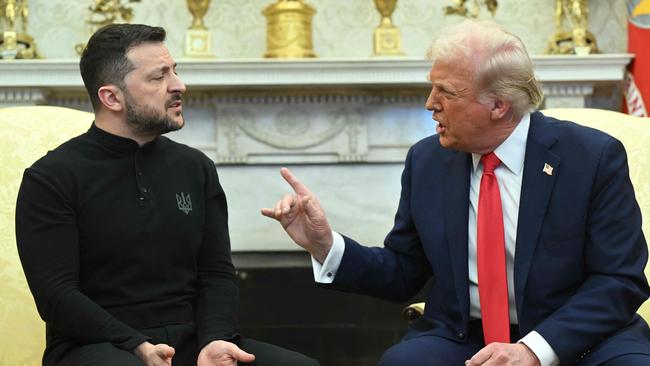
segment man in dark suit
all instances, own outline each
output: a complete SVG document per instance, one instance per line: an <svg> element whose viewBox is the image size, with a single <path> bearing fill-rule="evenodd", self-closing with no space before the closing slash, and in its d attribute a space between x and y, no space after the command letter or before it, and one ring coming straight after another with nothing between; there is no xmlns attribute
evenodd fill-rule
<svg viewBox="0 0 650 366"><path fill-rule="evenodd" d="M641 215L629 177L626 155L621 142L603 133L565 121L558 121L535 111L543 97L533 74L532 64L521 40L493 24L467 20L442 32L431 46L432 69L428 75L433 86L426 105L437 122L436 135L425 138L413 146L408 153L402 177L402 190L395 223L382 248L368 248L332 231L316 196L285 168L280 171L295 192L286 195L272 208L261 209L264 215L277 219L294 241L313 255L316 280L331 286L396 301L407 301L432 277L424 314L408 331L403 340L385 352L381 365L607 365L650 365L650 331L646 322L635 313L650 293L643 271L649 254L641 228Z"/></svg>

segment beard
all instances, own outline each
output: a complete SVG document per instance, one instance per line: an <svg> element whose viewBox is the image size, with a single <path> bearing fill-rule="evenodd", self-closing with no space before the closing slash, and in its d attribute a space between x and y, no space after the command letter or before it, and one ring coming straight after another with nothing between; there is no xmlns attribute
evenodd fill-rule
<svg viewBox="0 0 650 366"><path fill-rule="evenodd" d="M181 123L177 122L165 113L157 111L154 107L147 105L141 105L136 102L127 91L125 97L126 122L137 135L160 135L181 129L184 125L184 120L181 113ZM171 103L181 100L181 94L175 94L165 104L165 112Z"/></svg>

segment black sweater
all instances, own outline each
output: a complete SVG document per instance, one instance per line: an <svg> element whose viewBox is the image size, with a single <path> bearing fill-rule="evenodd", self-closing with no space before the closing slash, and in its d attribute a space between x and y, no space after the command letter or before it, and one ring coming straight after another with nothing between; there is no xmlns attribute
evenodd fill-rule
<svg viewBox="0 0 650 366"><path fill-rule="evenodd" d="M230 255L226 200L212 161L197 150L161 137L140 147L135 141L107 133L93 124L88 132L63 144L26 169L18 196L16 212L16 232L19 254L40 315L47 324L47 345L49 350L64 342L87 343L110 342L124 350L131 350L147 338L136 330L171 324L196 324L198 349L213 340L234 337L237 314L238 290Z"/></svg>

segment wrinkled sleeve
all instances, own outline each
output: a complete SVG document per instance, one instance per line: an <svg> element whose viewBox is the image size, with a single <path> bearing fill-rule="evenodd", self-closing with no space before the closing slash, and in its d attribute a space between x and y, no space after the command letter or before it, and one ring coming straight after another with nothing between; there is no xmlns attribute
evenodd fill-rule
<svg viewBox="0 0 650 366"><path fill-rule="evenodd" d="M198 259L198 291L196 305L197 342L200 349L213 340L231 340L237 337L237 330L239 291L234 268L231 259L231 252L228 228L228 221L227 204L225 194L218 180L217 172L213 165L211 161L206 168L205 199L205 213L204 236Z"/></svg>
<svg viewBox="0 0 650 366"><path fill-rule="evenodd" d="M343 235L345 246L340 265L332 284L321 284L320 287L326 287L344 291L350 291L384 299L395 302L403 302L413 297L433 274L425 255L421 241L412 218L411 209L411 203L413 148L411 148L407 155L401 179L401 193L393 228L386 237L383 248L377 247L366 247Z"/></svg>
<svg viewBox="0 0 650 366"><path fill-rule="evenodd" d="M85 343L109 342L122 349L130 351L148 338L116 319L101 307L81 292L79 288L79 262L80 254L78 229L72 198L56 180L30 167L25 171L17 199L16 214L16 238L19 254L28 283L41 318L58 332L76 342Z"/></svg>

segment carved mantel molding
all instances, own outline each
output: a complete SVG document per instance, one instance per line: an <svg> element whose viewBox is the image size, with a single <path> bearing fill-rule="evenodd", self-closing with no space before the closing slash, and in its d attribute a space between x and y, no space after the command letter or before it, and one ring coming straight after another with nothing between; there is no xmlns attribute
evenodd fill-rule
<svg viewBox="0 0 650 366"><path fill-rule="evenodd" d="M195 87L201 89L247 88L252 87L289 87L322 86L345 87L383 86L415 87L428 85L425 77L430 65L429 61L416 58L331 59L283 60L279 59L261 60L178 60L178 69L188 87ZM538 79L544 83L591 83L619 81L623 79L623 71L632 58L633 54L596 54L585 56L567 56L545 55L532 57ZM34 87L53 89L82 88L83 84L79 75L78 60L61 59L59 60L17 60L0 62L0 84L1 88Z"/></svg>
<svg viewBox="0 0 650 366"><path fill-rule="evenodd" d="M192 124L210 132L192 132L183 137L184 141L204 151L219 164L350 163L401 162L408 147L431 129L430 115L423 108L429 86L426 77L431 61L411 58L374 58L370 59L241 60L179 60L178 70L189 91L186 98L186 115L191 115ZM0 63L0 107L14 105L49 104L91 110L78 72L78 60L16 60ZM598 85L615 85L623 80L625 68L633 56L629 54L599 54L586 56L533 56L536 75L543 85L546 107L583 107Z"/></svg>
<svg viewBox="0 0 650 366"><path fill-rule="evenodd" d="M296 250L296 246L279 230L276 223L259 215L259 208L273 203L289 189L278 175L277 164L287 165L327 203L333 227L366 243L381 243L384 233L389 231L399 194L402 164L410 145L435 131L430 112L423 109L429 86L426 76L431 63L425 60L402 58L372 59L255 60L178 61L178 70L189 91L185 98L184 113L188 122L184 130L169 135L174 139L202 150L219 165L219 177L229 200L229 223L234 251ZM16 105L47 104L91 110L78 70L78 60L17 60L0 63L0 107ZM632 55L624 54L582 56L537 56L533 61L546 95L545 106L584 106L596 89L620 84ZM356 218L364 216L364 225L358 225Z"/></svg>

